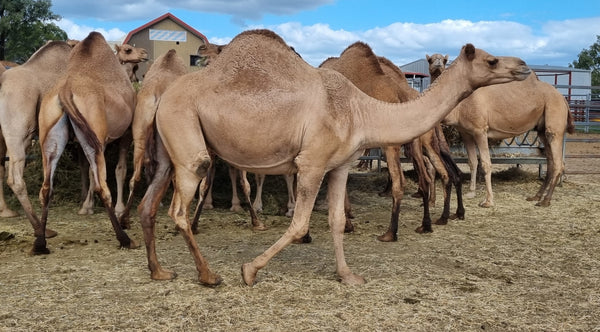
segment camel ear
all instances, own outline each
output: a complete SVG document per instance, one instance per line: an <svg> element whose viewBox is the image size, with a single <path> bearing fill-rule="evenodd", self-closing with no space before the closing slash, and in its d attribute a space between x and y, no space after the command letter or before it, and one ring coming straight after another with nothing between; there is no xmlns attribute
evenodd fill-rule
<svg viewBox="0 0 600 332"><path fill-rule="evenodd" d="M448 63L447 62L449 58L449 56L447 53L444 58L444 63Z"/></svg>
<svg viewBox="0 0 600 332"><path fill-rule="evenodd" d="M467 44L463 47L463 50L468 60L471 61L475 58L475 48L471 43Z"/></svg>
<svg viewBox="0 0 600 332"><path fill-rule="evenodd" d="M116 44L114 46L116 52L118 53L120 49L120 46Z"/></svg>
<svg viewBox="0 0 600 332"><path fill-rule="evenodd" d="M427 53L426 55L426 59L429 63L430 57Z"/></svg>

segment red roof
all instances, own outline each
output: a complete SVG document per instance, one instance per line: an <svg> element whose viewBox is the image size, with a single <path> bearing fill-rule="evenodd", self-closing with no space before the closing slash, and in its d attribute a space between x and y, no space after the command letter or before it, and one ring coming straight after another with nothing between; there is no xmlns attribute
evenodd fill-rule
<svg viewBox="0 0 600 332"><path fill-rule="evenodd" d="M187 24L172 14L171 13L167 13L135 29L129 32L125 39L124 38L123 44L128 43L132 36L141 31L157 23L169 18L186 29L187 30L199 38L203 39L207 44L208 42L207 38L204 35Z"/></svg>

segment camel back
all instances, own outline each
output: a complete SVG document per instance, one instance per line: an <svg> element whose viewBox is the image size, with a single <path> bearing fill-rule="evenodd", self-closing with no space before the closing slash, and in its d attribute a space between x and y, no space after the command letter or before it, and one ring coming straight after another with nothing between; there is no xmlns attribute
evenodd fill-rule
<svg viewBox="0 0 600 332"><path fill-rule="evenodd" d="M250 30L237 35L223 50L213 63L204 70L193 73L207 80L216 80L218 86L230 91L234 90L243 93L268 93L274 90L285 90L292 91L302 89L305 83L314 83L314 77L308 79L311 75L306 72L316 71L293 51L278 35L268 30Z"/></svg>

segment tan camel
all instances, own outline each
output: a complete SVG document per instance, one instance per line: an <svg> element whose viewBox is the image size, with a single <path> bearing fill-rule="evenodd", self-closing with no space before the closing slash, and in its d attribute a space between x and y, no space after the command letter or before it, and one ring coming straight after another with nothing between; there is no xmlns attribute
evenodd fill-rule
<svg viewBox="0 0 600 332"><path fill-rule="evenodd" d="M104 156L105 145L124 136L130 127L135 106L136 94L125 72L102 35L92 31L88 36L74 47L69 57L66 73L43 99L39 116L39 134L43 165L44 179L39 195L42 206L42 217L38 226L34 228L35 239L32 254L47 254L46 240L43 235L46 226L53 187L53 178L58 161L69 139L69 130L73 131L88 160L94 181L91 185L100 196L104 204L121 247L134 248L138 246L123 230L112 206L111 194L106 182L106 166Z"/></svg>
<svg viewBox="0 0 600 332"><path fill-rule="evenodd" d="M8 154L8 175L7 182L22 206L25 214L34 228L39 228L40 221L35 213L27 193L26 184L23 177L27 151L37 130L37 113L39 108L38 104L42 97L66 70L68 56L72 48L66 41L52 41L47 43L34 53L27 62L20 66L11 69L2 74L0 78L0 123L2 142L0 152L0 160ZM8 209L2 199L0 207L3 216L14 216L18 214ZM51 237L57 234L48 228L45 235ZM0 169L0 179L4 179L4 168L3 165ZM3 197L3 190L0 186L0 197Z"/></svg>
<svg viewBox="0 0 600 332"><path fill-rule="evenodd" d="M129 228L128 212L126 209L124 201L124 183L126 179L127 167L127 155L132 139L129 133L115 143L119 151L119 158L116 166L115 173L117 188L117 197L115 207L115 212L121 219L123 227ZM120 64L122 69L126 72L131 82L131 73L127 71L130 66L149 60L147 51L143 48L134 47L128 44L114 45L116 57ZM80 154L80 165L84 173L89 173L88 179L87 183L87 195L78 214L85 215L90 215L94 213L93 209L94 205L94 187L89 185L90 181L93 182L92 175L89 171L89 164L84 156ZM85 176L83 176L82 181L84 180Z"/></svg>
<svg viewBox="0 0 600 332"><path fill-rule="evenodd" d="M250 186L247 180L247 172L228 166L230 179L232 188L232 195L230 211L239 212L243 210L237 191L237 182L239 177L246 202L248 202L253 225L255 230L262 230L266 229L264 225L258 218L256 213L261 212L263 208L262 197L262 191L265 179L265 174L255 174L256 188L256 194L254 202L250 204ZM197 52L201 60L200 66L205 67L214 61L227 45L222 45L207 43L202 43L199 47ZM286 182L288 193L287 211L285 215L291 218L295 206L294 179L293 175L289 176L284 174L284 178ZM202 209L213 209L212 186L210 186L202 202ZM196 230L199 214L197 212L193 222L193 229ZM215 176L214 171L209 173L211 177L211 184Z"/></svg>
<svg viewBox="0 0 600 332"><path fill-rule="evenodd" d="M199 183L205 176L211 161L208 148L233 166L255 173L268 174L297 174L296 206L290 227L278 241L253 261L242 265L243 281L249 285L254 284L257 272L276 254L308 231L309 218L323 177L328 172L328 195L329 221L333 237L338 275L345 284L362 284L365 280L352 272L346 263L343 248L345 186L350 165L366 148L406 143L430 129L478 86L502 83L524 78L531 72L522 60L510 57L494 57L468 43L454 63L422 97L408 103L387 103L368 97L337 71L314 68L299 58L279 36L269 30L254 30L238 34L211 65L202 71L185 75L177 80L163 95L156 116L157 129L173 164L175 189L169 213L178 227L195 259L200 282L207 285L218 285L222 279L210 270L194 239L189 222L189 207ZM149 262L153 278L170 279L174 277L173 272L163 269L157 261ZM150 227L146 221L142 227Z"/></svg>
<svg viewBox="0 0 600 332"><path fill-rule="evenodd" d="M566 100L553 86L538 79L536 75L532 74L525 80L502 85L486 87L478 90L462 102L444 119L443 123L457 128L467 151L471 176L469 197L475 197L477 166L477 149L481 159L481 166L485 175L486 191L486 197L479 205L483 207L490 207L494 205L491 177L491 162L488 144L488 139L504 139L520 135L532 129L536 129L539 137L543 144L547 162L547 172L545 180L538 192L527 200L538 201L537 206L549 206L554 189L564 171L563 152L563 140L565 132L574 133L573 119Z"/></svg>

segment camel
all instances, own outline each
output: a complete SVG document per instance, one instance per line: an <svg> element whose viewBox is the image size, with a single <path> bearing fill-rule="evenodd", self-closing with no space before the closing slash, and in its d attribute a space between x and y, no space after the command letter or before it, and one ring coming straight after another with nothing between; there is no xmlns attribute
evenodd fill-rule
<svg viewBox="0 0 600 332"><path fill-rule="evenodd" d="M244 196L246 201L250 207L250 212L254 228L258 230L265 229L264 225L258 218L256 213L261 212L263 208L262 197L262 190L265 179L265 175L259 174L255 174L256 188L256 195L253 203L250 202L250 186L247 180L247 173L241 170L237 170L229 165L229 174L232 187L232 195L230 211L238 212L243 210L237 191L237 179L239 177ZM197 53L200 57L200 66L205 67L214 61L227 45L221 45L209 43L202 43L199 47ZM283 174L287 186L288 194L287 211L284 215L292 217L295 203L294 182L294 177ZM202 206L199 208L209 209L213 209L212 188L209 186L208 191L202 201ZM193 223L193 228L197 227L197 219L200 214L197 213ZM211 173L211 182L213 182L214 172Z"/></svg>
<svg viewBox="0 0 600 332"><path fill-rule="evenodd" d="M457 128L467 151L471 176L468 197L475 197L477 166L477 149L480 156L482 169L484 173L486 186L486 196L479 206L484 207L494 206L491 178L491 162L488 144L488 139L504 139L520 135L532 129L536 130L539 138L543 144L547 162L547 171L545 180L536 194L526 199L530 201L537 201L537 206L549 206L555 187L564 171L563 150L563 140L565 132L574 133L573 119L566 99L551 85L540 80L533 73L526 80L513 82L503 85L491 86L480 89L464 100L444 119L443 123Z"/></svg>
<svg viewBox="0 0 600 332"><path fill-rule="evenodd" d="M419 179L419 188L423 201L424 212L421 226L416 229L417 232L422 233L432 232L431 221L429 210L429 204L435 204L435 184L435 175L430 169L439 173L443 183L444 195L444 204L441 216L434 223L438 225L446 225L449 219L464 219L465 210L463 206L460 173L458 167L451 157L449 147L444 138L441 126L437 124L433 129L428 131L409 144L404 144L405 154L411 157ZM386 58L379 56L379 63L384 73L395 84L400 101L412 100L418 98L419 94L409 86L404 74L399 68ZM398 219L397 215L391 219L390 226L386 232L377 238L381 241L397 241ZM450 215L451 185L456 187L457 199L456 214ZM390 151L389 146L386 151L389 168L390 160L399 161L399 149ZM401 199L401 195L395 194Z"/></svg>
<svg viewBox="0 0 600 332"><path fill-rule="evenodd" d="M200 72L186 74L175 81L162 96L156 115L157 130L172 161L175 187L169 213L186 242L195 260L201 284L214 286L222 282L221 276L212 272L196 243L189 222L189 208L199 183L206 175L212 159L207 149L235 167L260 174L297 174L296 206L289 228L277 242L251 262L242 265L242 278L247 285L253 285L258 271L276 254L308 231L308 221L323 177L328 172L328 195L329 221L333 238L338 274L344 284L363 284L364 278L352 272L345 261L343 247L345 186L350 165L366 148L405 143L431 129L464 98L480 86L503 83L524 78L531 72L522 60L512 57L495 57L469 44L464 46L457 60L422 97L408 103L386 103L367 96L337 71L314 68L295 54L277 34L268 30L250 30L235 37L212 64ZM162 268L158 261L150 261L148 265L155 279L173 279L174 272ZM153 220L142 220L142 228L151 229ZM145 236L145 242L154 240Z"/></svg>
<svg viewBox="0 0 600 332"><path fill-rule="evenodd" d="M122 227L129 228L128 212L123 201L124 183L126 179L127 167L127 154L132 138L129 133L116 142L119 153L119 158L116 166L115 173L117 188L117 197L115 207L115 212L121 219ZM115 55L122 68L126 73L133 84L130 69L134 68L137 64L148 60L148 54L145 49L132 46L128 44L114 45ZM88 177L91 181L86 181L85 173L89 173L89 164L80 151L80 163L82 170L82 183L87 184L87 194L81 207L77 214L84 215L90 215L94 213L93 209L94 205L94 186L89 186L89 182L93 182L91 173Z"/></svg>
<svg viewBox="0 0 600 332"><path fill-rule="evenodd" d="M31 141L37 130L37 119L38 105L43 95L47 93L53 85L66 70L68 56L73 46L78 42L70 39L69 41L51 41L38 50L25 64L11 69L9 75L2 75L2 85L0 93L0 126L3 130L1 139L6 141L6 150L0 150L0 156L2 160L7 153L9 158L7 182L17 197L32 225L39 225L39 219L35 213L28 196L25 182L23 176L27 148L31 145ZM134 61L130 54L135 54L138 58L142 52L138 49L125 44L117 54L122 61ZM0 206L1 216L14 216L18 214L6 208L3 197L3 192L0 186ZM93 207L93 201L87 201L82 204L82 209L86 206ZM56 235L54 231L47 229L47 236L52 237ZM4 169L0 166L0 179L4 178L3 173Z"/></svg>
<svg viewBox="0 0 600 332"><path fill-rule="evenodd" d="M68 56L72 48L66 41L50 41L35 52L23 65L15 67L3 73L0 79L0 116L1 140L0 159L3 160L8 154L8 175L7 182L21 204L28 219L35 228L39 223L39 218L35 213L27 193L26 184L23 177L27 151L37 130L37 119L38 105L43 96L66 69ZM16 212L9 210L4 201L3 190L0 186L0 209L3 217L17 216ZM46 229L46 236L51 237L56 236L56 231ZM0 167L0 181L4 180L4 163Z"/></svg>
<svg viewBox="0 0 600 332"><path fill-rule="evenodd" d="M419 93L409 86L404 75L399 68L386 58L376 56L368 45L358 41L345 49L339 57L329 58L322 63L319 67L333 69L341 73L359 88L370 96L387 102L403 102L418 98ZM431 159L437 167L441 167L446 174L444 184L449 185L449 177L445 169L444 159L440 155L437 126L406 145L405 149L409 151L416 169L419 175L419 185L422 193L424 210L422 224L416 231L420 233L432 231L431 220L429 210L429 192L432 187L432 180L425 167L425 159ZM400 146L387 146L383 148L386 154L391 181L392 203L392 210L389 230L377 238L381 241L386 242L397 241L398 218L405 182L400 163ZM449 210L450 196L445 194L444 211L435 224L446 224L449 217ZM464 218L464 208L459 196L459 206L456 213L460 218ZM450 160L448 150L447 155Z"/></svg>
<svg viewBox="0 0 600 332"><path fill-rule="evenodd" d="M135 248L139 245L124 232L112 206L111 194L106 182L106 166L104 156L104 150L107 143L123 137L130 128L136 101L136 94L125 72L102 35L97 32L92 32L74 47L69 56L65 75L57 82L50 93L46 94L42 100L39 117L39 134L43 165L44 179L39 195L42 206L42 217L39 224L34 226L35 239L32 250L33 255L49 253L44 235L48 216L50 199L53 189L53 178L58 161L69 139L69 134L72 129L90 165L90 172L93 176L93 181L90 185L99 194L108 214L120 246L124 248Z"/></svg>

